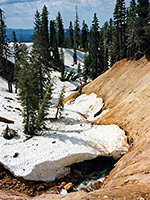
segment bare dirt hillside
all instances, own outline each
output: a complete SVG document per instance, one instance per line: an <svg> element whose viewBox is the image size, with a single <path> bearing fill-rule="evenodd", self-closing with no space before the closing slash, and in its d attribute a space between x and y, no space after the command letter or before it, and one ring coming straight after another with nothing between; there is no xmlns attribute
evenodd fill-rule
<svg viewBox="0 0 150 200"><path fill-rule="evenodd" d="M116 63L112 68L102 75L83 88L82 92L88 94L95 92L98 96L103 98L105 105L103 110L110 110L104 116L97 120L96 124L111 124L115 123L125 130L129 138L129 142L136 146L145 140L148 141L150 134L150 100L150 63L144 58L137 61L129 61L123 60Z"/></svg>
<svg viewBox="0 0 150 200"><path fill-rule="evenodd" d="M118 62L110 69L102 75L87 85L82 88L82 93L89 94L93 92L104 99L105 105L103 109L109 111L96 121L95 124L116 124L126 131L130 147L129 153L123 156L118 162L107 178L102 188L91 193L79 192L61 196L53 195L43 195L34 199L58 199L73 200L78 199L87 200L110 199L126 199L139 200L150 199L150 63L144 57L137 61L131 61L123 60Z"/></svg>
<svg viewBox="0 0 150 200"><path fill-rule="evenodd" d="M110 174L105 184L104 188L112 187L129 186L139 186L139 191L144 192L142 188L144 185L144 189L149 188L149 194L150 192L150 63L144 57L137 61L131 61L123 60L118 62L109 70L104 74L83 88L82 92L88 94L92 92L103 98L105 103L104 110L107 109L108 111L107 113L97 120L95 124L116 124L125 130L128 136L129 140L130 148L130 152L124 156L122 158L116 165L114 169ZM145 196L146 199L150 199L150 195L149 198Z"/></svg>

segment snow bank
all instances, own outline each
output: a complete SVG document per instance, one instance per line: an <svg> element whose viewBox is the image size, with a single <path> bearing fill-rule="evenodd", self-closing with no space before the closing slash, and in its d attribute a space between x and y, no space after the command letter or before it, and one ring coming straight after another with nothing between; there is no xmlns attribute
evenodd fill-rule
<svg viewBox="0 0 150 200"><path fill-rule="evenodd" d="M43 130L42 135L27 139L23 133L21 109L22 110L21 106L17 100L16 94L7 92L7 82L0 77L0 116L14 121L16 123L8 125L11 128L16 130L19 136L9 140L4 139L2 136L2 132L6 127L5 123L0 122L0 162L16 176L22 177L27 180L46 181L52 181L70 172L69 166L72 164L92 159L98 156L111 156L117 160L120 156L128 151L127 139L123 130L121 130L117 125L99 126L92 126L90 122L96 120L95 114L100 112L100 111L103 106L103 100L94 94L88 95L80 95L77 99L69 101L65 106L64 115L63 113L64 119L58 120L54 119L56 111L56 108L50 108L48 118L52 119L47 121L47 130ZM60 74L59 72L52 72L52 76L55 77L55 87L53 94L52 104L56 104L58 101L58 97L61 89L64 83L59 80ZM71 61L72 50L64 49L65 55L66 55L65 64L72 68ZM66 95L70 95L70 90L77 86L79 82L65 82L66 88ZM82 53L80 53L78 58L82 61L83 57ZM31 49L31 44L28 44L29 48ZM72 66L76 69L77 66Z"/></svg>
<svg viewBox="0 0 150 200"><path fill-rule="evenodd" d="M0 78L0 116L6 118L15 122L14 124L10 124L9 127L14 129L18 130L18 132L22 133L23 129L22 124L22 108L20 104L17 100L17 97L15 93L9 93L7 89L8 88L8 84L6 80L1 77ZM0 122L0 133L5 127L7 125L1 122ZM13 91L15 91L14 85L13 87Z"/></svg>
<svg viewBox="0 0 150 200"><path fill-rule="evenodd" d="M27 180L46 181L52 181L68 173L70 169L68 166L74 163L77 163L85 160L89 160L98 156L111 156L117 159L123 154L127 152L128 148L126 141L124 132L120 128L115 125L103 126L92 126L87 123L78 123L76 124L71 124L65 127L64 126L64 130L58 129L59 130L50 130L43 136L35 137L31 139L25 141L20 139L13 139L8 141L1 137L0 138L1 147L0 148L1 153L0 156L0 162L7 168L16 176L22 177ZM56 129L59 127L56 124Z"/></svg>
<svg viewBox="0 0 150 200"><path fill-rule="evenodd" d="M65 64L67 68L65 68L69 71L71 71L73 69L74 72L77 72L77 65L80 61L81 66L83 65L85 57L85 53L82 52L77 50L77 64L73 65L74 63L73 58L74 50L72 49L64 48L63 50L65 58Z"/></svg>
<svg viewBox="0 0 150 200"><path fill-rule="evenodd" d="M79 111L77 112L83 115L81 116L84 116L88 121L92 121L96 120L99 116L95 117L93 116L101 110L104 104L103 105L103 101L102 98L97 98L97 95L93 93L89 95L88 96L84 94L80 95L75 101L70 100L70 101L66 103L65 108L66 110L70 108L71 106L71 110L75 112Z"/></svg>
<svg viewBox="0 0 150 200"><path fill-rule="evenodd" d="M95 94L92 94L88 96L82 95L75 100L68 102L65 106L65 118L61 120L54 119L47 122L48 130L43 131L43 135L34 137L27 140L22 132L22 126L21 107L16 99L16 95L8 93L5 88L6 84L4 80L0 79L0 88L1 92L0 99L0 111L3 116L15 121L15 124L9 125L12 129L18 130L19 137L14 138L10 140L7 140L2 137L2 131L7 125L1 122L0 123L0 144L1 142L0 151L0 162L16 176L22 177L27 180L46 181L52 181L65 175L70 172L69 166L74 163L92 159L98 156L111 156L115 159L119 158L123 154L127 152L128 148L124 131L115 125L103 126L92 126L87 120L93 120L95 112L99 111L103 105L102 98L97 98ZM49 116L54 117L56 112L55 108L51 110ZM87 119L84 119L83 115L85 115Z"/></svg>

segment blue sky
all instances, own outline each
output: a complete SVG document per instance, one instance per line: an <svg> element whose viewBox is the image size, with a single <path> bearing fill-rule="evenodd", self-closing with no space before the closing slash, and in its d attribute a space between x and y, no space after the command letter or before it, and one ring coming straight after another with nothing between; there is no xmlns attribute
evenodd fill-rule
<svg viewBox="0 0 150 200"><path fill-rule="evenodd" d="M113 11L115 6L116 0L0 0L0 7L5 13L6 20L6 24L8 28L16 28L31 29L33 28L34 16L37 9L38 9L40 13L45 3L46 7L47 6L49 14L49 20L53 20L55 19L58 12L59 11L60 11L62 16L65 28L69 28L69 23L71 20L74 24L75 18L75 7L77 4L78 8L78 13L80 22L80 26L82 26L82 22L84 18L89 27L91 25L93 18L94 13L96 12L99 20L100 26L102 26L106 20L110 20L108 19L113 16ZM129 5L130 0L126 0L126 6L130 6Z"/></svg>

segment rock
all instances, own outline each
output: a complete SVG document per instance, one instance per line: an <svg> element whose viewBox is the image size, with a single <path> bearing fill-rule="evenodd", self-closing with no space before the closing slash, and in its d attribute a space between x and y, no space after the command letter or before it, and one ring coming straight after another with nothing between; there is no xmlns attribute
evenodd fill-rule
<svg viewBox="0 0 150 200"><path fill-rule="evenodd" d="M95 185L96 189L100 189L102 185L102 182L99 181L95 183Z"/></svg>
<svg viewBox="0 0 150 200"><path fill-rule="evenodd" d="M54 185L56 186L50 187L50 189L49 190L57 193L58 189L59 189L58 186Z"/></svg>
<svg viewBox="0 0 150 200"><path fill-rule="evenodd" d="M66 182L62 182L58 187L60 189L64 188L64 187L66 184Z"/></svg>
<svg viewBox="0 0 150 200"><path fill-rule="evenodd" d="M68 192L73 190L73 184L70 182L64 186L64 189Z"/></svg>

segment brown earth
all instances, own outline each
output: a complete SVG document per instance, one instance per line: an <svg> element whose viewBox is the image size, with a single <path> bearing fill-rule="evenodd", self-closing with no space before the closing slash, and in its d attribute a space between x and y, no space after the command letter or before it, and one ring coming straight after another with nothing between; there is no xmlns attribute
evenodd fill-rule
<svg viewBox="0 0 150 200"><path fill-rule="evenodd" d="M125 130L127 135L130 146L130 152L123 156L116 165L116 167L112 170L103 187L104 188L114 188L126 185L140 186L142 185L148 188L150 194L150 63L144 57L137 61L131 61L123 60L118 62L109 70L104 74L83 88L82 92L88 94L93 92L104 99L105 105L103 110L107 109L109 110L107 113L97 120L95 124L116 124ZM138 192L143 192L143 187L139 188ZM150 199L148 197L145 199Z"/></svg>
<svg viewBox="0 0 150 200"><path fill-rule="evenodd" d="M109 111L96 121L95 124L117 124L126 132L130 146L129 152L118 161L106 180L102 188L93 192L87 193L83 192L71 193L67 195L59 196L61 195L42 195L33 199L55 199L74 200L79 199L86 200L109 199L128 199L139 200L150 199L150 63L144 57L137 61L131 61L123 60L118 62L110 69L102 75L87 85L82 89L82 93L89 94L94 92L99 97L103 98L105 105L103 109Z"/></svg>
<svg viewBox="0 0 150 200"><path fill-rule="evenodd" d="M150 108L150 63L144 58L137 61L129 61L123 60L115 64L112 68L102 75L83 88L82 92L88 94L95 92L98 96L103 98L105 105L103 109L104 110L109 108L109 112L104 115L103 117L99 118L95 124L116 124L125 130L129 138L129 144L133 143L134 146L136 146L146 139L147 140L149 139L150 131L149 125L150 123L150 118L149 114Z"/></svg>

